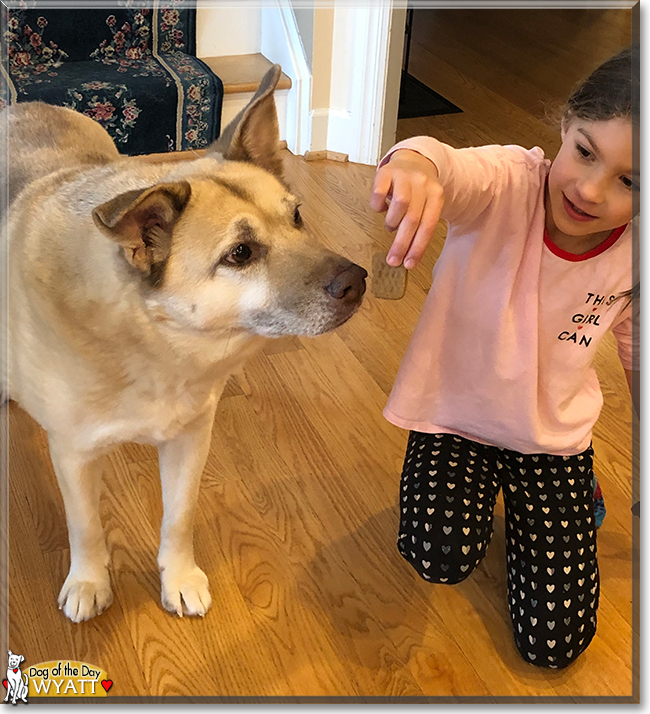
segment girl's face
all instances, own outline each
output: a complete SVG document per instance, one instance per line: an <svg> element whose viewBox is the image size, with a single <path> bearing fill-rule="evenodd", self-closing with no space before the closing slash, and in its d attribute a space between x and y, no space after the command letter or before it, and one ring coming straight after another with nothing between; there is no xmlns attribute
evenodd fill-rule
<svg viewBox="0 0 650 714"><path fill-rule="evenodd" d="M581 237L609 231L630 221L633 214L633 193L638 190L638 172L632 170L632 122L624 117L603 121L590 121L573 119L562 127L562 145L550 169L548 183L547 226L568 236Z"/></svg>

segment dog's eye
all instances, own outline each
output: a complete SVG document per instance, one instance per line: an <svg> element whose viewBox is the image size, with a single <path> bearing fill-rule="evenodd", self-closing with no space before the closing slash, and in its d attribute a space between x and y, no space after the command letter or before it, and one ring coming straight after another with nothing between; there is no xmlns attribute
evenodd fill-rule
<svg viewBox="0 0 650 714"><path fill-rule="evenodd" d="M299 209L299 207L296 207L294 213L294 224L298 227L302 227L303 223L303 222Z"/></svg>
<svg viewBox="0 0 650 714"><path fill-rule="evenodd" d="M225 261L234 265L242 265L250 259L252 255L252 250L247 244L239 244L228 253L225 257Z"/></svg>

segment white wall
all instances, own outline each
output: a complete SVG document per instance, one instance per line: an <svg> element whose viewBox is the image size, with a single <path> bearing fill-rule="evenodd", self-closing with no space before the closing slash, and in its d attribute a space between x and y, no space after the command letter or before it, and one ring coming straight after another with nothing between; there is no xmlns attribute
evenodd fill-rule
<svg viewBox="0 0 650 714"><path fill-rule="evenodd" d="M335 12L333 7L318 7L314 12L312 87L310 108L311 112L311 133L309 151L320 151L328 148L328 132L330 113L330 106L332 79L332 60Z"/></svg>
<svg viewBox="0 0 650 714"><path fill-rule="evenodd" d="M204 57L248 54L260 53L261 38L261 24L262 10L261 3L254 4L242 2L240 6L236 6L232 3L217 3L198 0L197 11L197 57Z"/></svg>

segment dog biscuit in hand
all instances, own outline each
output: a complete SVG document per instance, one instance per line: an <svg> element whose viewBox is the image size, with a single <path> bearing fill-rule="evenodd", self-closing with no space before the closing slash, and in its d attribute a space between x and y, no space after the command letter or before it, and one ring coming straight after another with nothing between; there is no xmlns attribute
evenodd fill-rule
<svg viewBox="0 0 650 714"><path fill-rule="evenodd" d="M397 267L391 267L386 262L387 252L382 252L374 255L372 262L372 292L377 298L396 300L402 298L405 293L406 289L408 271L401 265Z"/></svg>

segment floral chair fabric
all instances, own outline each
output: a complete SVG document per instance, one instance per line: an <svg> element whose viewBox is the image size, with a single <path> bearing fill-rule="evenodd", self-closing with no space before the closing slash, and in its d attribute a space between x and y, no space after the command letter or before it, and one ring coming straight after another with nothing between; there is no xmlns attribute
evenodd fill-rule
<svg viewBox="0 0 650 714"><path fill-rule="evenodd" d="M38 100L71 108L92 117L105 127L122 153L136 154L205 148L219 136L223 93L222 81L195 55L195 2L191 0L116 0L115 8L101 9L39 8L39 0L21 0L2 10L0 107L16 102Z"/></svg>

